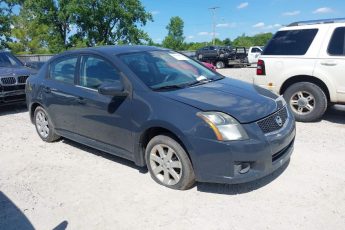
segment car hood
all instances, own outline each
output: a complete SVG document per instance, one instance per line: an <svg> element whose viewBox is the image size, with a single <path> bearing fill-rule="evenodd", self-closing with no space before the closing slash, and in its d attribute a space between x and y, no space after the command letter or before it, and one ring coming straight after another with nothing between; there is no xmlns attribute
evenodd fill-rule
<svg viewBox="0 0 345 230"><path fill-rule="evenodd" d="M0 67L0 77L7 76L25 76L32 75L37 73L38 72L34 70L26 67L24 66L20 66L18 67Z"/></svg>
<svg viewBox="0 0 345 230"><path fill-rule="evenodd" d="M259 120L273 113L284 106L284 101L275 94L258 86L229 78L224 78L224 79L201 85L178 90L162 92L163 95L169 98L194 107L204 111L218 111L226 113L234 117L241 123L248 123Z"/></svg>

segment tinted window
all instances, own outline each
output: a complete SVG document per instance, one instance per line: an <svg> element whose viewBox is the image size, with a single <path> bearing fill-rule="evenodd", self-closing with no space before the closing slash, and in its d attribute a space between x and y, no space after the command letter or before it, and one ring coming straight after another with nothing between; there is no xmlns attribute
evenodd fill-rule
<svg viewBox="0 0 345 230"><path fill-rule="evenodd" d="M92 56L84 56L82 59L81 63L80 76L80 80L79 84L84 87L95 89L96 89L104 82L109 82L118 81L120 80L120 76L116 69L109 63L106 61L100 58Z"/></svg>
<svg viewBox="0 0 345 230"><path fill-rule="evenodd" d="M70 58L65 58L62 60L57 60L52 63L50 67L50 78L58 81L70 84L74 84L74 79L75 71L77 63L77 57L68 57Z"/></svg>
<svg viewBox="0 0 345 230"><path fill-rule="evenodd" d="M331 55L338 55L342 56L345 55L345 27L338 27L340 28L336 28L332 36L328 49L328 53Z"/></svg>
<svg viewBox="0 0 345 230"><path fill-rule="evenodd" d="M318 29L306 29L302 30L296 30L282 31L278 31L266 47L263 53L265 55L304 55L308 50L313 40L317 33Z"/></svg>

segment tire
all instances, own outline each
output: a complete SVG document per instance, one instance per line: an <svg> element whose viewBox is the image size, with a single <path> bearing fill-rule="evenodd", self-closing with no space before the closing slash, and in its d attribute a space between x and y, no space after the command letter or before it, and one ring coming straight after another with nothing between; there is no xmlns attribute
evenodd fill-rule
<svg viewBox="0 0 345 230"><path fill-rule="evenodd" d="M41 139L46 142L53 142L59 139L61 137L60 136L56 134L54 127L48 114L45 110L45 109L40 106L39 106L35 109L34 116L34 122L36 129L37 132Z"/></svg>
<svg viewBox="0 0 345 230"><path fill-rule="evenodd" d="M320 87L315 84L308 82L300 82L292 85L287 88L283 95L285 99L289 105L297 121L306 122L313 122L318 120L322 117L325 112L327 108L328 101L326 96L324 92Z"/></svg>
<svg viewBox="0 0 345 230"><path fill-rule="evenodd" d="M221 69L225 67L225 65L223 61L217 61L216 63L216 67L217 69Z"/></svg>
<svg viewBox="0 0 345 230"><path fill-rule="evenodd" d="M190 188L194 185L195 181L195 176L193 168L190 160L186 152L183 148L177 141L170 137L166 135L158 135L151 139L146 148L145 157L148 169L153 180L162 185L172 189L181 190L185 190Z"/></svg>

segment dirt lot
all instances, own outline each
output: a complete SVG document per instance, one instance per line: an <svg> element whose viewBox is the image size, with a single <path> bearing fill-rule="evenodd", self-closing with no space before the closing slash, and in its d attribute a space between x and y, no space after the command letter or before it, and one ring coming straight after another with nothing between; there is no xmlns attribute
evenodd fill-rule
<svg viewBox="0 0 345 230"><path fill-rule="evenodd" d="M315 123L298 123L295 150L288 165L272 175L255 182L239 185L224 185L199 183L189 191L172 191L156 184L145 170L135 167L133 163L80 145L65 139L50 145L41 141L29 119L25 106L7 106L0 109L0 229L161 229L338 229L345 229L345 108L340 106L331 108L322 121ZM221 70L224 74L251 81L255 68Z"/></svg>

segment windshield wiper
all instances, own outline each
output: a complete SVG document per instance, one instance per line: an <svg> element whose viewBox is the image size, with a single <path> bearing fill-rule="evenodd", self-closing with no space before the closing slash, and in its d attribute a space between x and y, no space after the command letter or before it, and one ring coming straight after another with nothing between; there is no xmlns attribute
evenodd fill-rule
<svg viewBox="0 0 345 230"><path fill-rule="evenodd" d="M211 79L203 79L205 80L194 81L190 83L187 84L187 86L196 86L200 85L205 84L212 81Z"/></svg>
<svg viewBox="0 0 345 230"><path fill-rule="evenodd" d="M180 89L185 88L186 85L185 84L181 84L179 85L167 85L159 87L152 87L153 90L163 90L176 89Z"/></svg>

